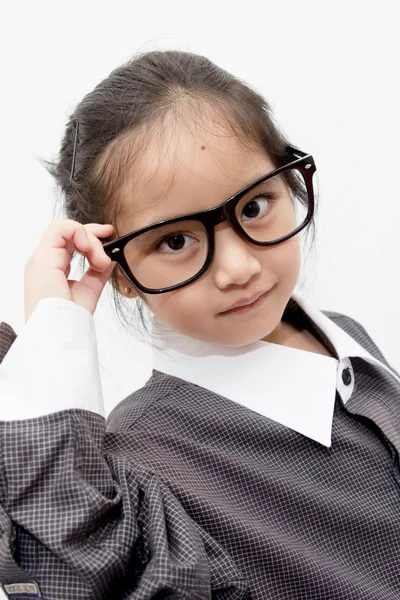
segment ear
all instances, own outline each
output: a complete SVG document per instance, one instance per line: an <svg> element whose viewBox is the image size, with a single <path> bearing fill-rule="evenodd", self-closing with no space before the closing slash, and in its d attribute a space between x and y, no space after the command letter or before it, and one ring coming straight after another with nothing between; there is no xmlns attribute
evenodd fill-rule
<svg viewBox="0 0 400 600"><path fill-rule="evenodd" d="M129 281L118 267L117 264L116 269L118 285L118 291L124 296L131 299L138 296L137 290L130 281ZM129 287L131 291L128 294L125 290L126 287Z"/></svg>

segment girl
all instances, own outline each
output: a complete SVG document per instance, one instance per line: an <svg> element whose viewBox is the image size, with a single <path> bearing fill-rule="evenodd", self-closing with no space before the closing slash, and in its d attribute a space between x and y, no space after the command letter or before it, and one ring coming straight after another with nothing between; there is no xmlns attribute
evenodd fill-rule
<svg viewBox="0 0 400 600"><path fill-rule="evenodd" d="M8 598L85 599L316 599L387 600L400 598L400 480L398 454L400 447L400 378L359 323L344 315L320 310L293 292L301 271L300 236L314 225L313 156L293 147L275 125L266 101L256 92L203 57L175 51L143 53L114 71L80 102L67 124L58 162L48 165L64 194L66 218L52 222L25 267L25 325L19 337L7 322L0 325L1 440L0 580ZM155 367L145 386L122 401L105 420L100 387L93 316L106 281L111 280L118 311L121 297L151 309ZM90 267L80 281L67 280L74 251L86 256Z"/></svg>

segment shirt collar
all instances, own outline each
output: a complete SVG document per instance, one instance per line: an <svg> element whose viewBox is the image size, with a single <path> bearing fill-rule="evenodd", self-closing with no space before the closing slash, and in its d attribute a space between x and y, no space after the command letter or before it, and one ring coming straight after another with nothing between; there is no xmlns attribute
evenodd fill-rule
<svg viewBox="0 0 400 600"><path fill-rule="evenodd" d="M354 390L354 375L349 385L344 385L342 375L344 368L353 371L349 357L359 357L388 371L400 382L400 378L367 351L348 334L325 315L309 300L293 294L290 306L309 318L311 322L335 349L338 359L259 340L245 347L233 348L195 339L169 329L154 316L152 320L153 368L182 379L217 393L302 434L330 448L335 395L338 390L345 404Z"/></svg>

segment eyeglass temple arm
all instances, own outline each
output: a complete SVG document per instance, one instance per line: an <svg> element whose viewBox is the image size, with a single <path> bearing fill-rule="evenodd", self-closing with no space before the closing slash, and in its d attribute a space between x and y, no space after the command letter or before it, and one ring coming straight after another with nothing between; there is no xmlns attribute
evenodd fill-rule
<svg viewBox="0 0 400 600"><path fill-rule="evenodd" d="M303 157L308 155L309 154L291 146L287 146L286 149L286 153L299 157Z"/></svg>

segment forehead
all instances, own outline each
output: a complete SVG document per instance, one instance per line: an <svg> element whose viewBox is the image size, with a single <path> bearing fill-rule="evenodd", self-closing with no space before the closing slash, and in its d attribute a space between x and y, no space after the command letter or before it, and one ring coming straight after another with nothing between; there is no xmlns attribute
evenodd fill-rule
<svg viewBox="0 0 400 600"><path fill-rule="evenodd" d="M165 219L214 207L256 179L273 170L275 166L266 153L259 149L253 149L230 130L205 125L192 130L173 128L151 140L135 162L134 166L127 171L124 183L120 191L121 209L117 218L117 228L120 235Z"/></svg>

